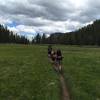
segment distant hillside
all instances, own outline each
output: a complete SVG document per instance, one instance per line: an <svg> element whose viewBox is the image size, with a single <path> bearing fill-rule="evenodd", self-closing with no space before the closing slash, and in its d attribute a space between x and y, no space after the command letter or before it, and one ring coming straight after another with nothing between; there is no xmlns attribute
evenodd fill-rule
<svg viewBox="0 0 100 100"><path fill-rule="evenodd" d="M94 24L88 25L76 31L68 33L63 34L61 33L57 33L51 34L49 38L48 39L48 43L53 43L57 44L55 43L62 44L77 45L100 45L100 20L97 20L92 23Z"/></svg>

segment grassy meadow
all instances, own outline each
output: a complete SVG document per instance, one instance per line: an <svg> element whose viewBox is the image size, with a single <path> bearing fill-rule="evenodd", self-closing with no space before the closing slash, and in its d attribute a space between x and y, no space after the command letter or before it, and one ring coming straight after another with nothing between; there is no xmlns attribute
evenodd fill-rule
<svg viewBox="0 0 100 100"><path fill-rule="evenodd" d="M57 74L56 74L48 60L47 55L47 46L45 45L2 45L4 44L0 45L0 100L60 100L60 89L59 78ZM100 100L100 48L90 47L67 46L54 46L54 48L60 48L62 51L64 57L63 62L64 75L68 86L71 97L71 100Z"/></svg>

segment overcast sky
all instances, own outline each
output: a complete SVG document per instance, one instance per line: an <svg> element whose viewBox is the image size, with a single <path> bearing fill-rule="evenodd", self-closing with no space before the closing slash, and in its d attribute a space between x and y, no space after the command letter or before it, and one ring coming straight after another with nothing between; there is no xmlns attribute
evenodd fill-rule
<svg viewBox="0 0 100 100"><path fill-rule="evenodd" d="M15 32L19 33L17 34L22 34L27 36L29 37L33 36L38 32L44 32L50 34L48 33L55 32L67 32L75 30L83 26L93 22L95 20L100 18L100 0L0 0L0 23L8 26L9 29L14 31Z"/></svg>

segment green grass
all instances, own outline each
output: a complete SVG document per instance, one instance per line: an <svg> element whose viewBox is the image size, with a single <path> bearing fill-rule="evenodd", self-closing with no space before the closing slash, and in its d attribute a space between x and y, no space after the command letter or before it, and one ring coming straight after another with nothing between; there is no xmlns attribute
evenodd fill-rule
<svg viewBox="0 0 100 100"><path fill-rule="evenodd" d="M100 48L95 48L91 47L93 48L79 47L63 47L62 49L63 51L64 59L63 63L65 75L67 83L69 87L70 92L72 100L100 100Z"/></svg>
<svg viewBox="0 0 100 100"><path fill-rule="evenodd" d="M42 46L36 46L18 45L0 45L0 100L59 100L59 97L58 78L56 74L53 70L51 66L48 62L47 55L46 47Z"/></svg>
<svg viewBox="0 0 100 100"><path fill-rule="evenodd" d="M4 44L0 45L0 100L60 100L60 92L59 79L57 75L54 70L53 70L51 65L48 61L47 54L47 46L33 45L6 45L2 45ZM64 56L63 63L64 73L67 84L68 85L71 97L71 100L100 100L100 48L90 47L67 46L61 46L57 45L59 46L54 46L54 48L60 48L62 51Z"/></svg>

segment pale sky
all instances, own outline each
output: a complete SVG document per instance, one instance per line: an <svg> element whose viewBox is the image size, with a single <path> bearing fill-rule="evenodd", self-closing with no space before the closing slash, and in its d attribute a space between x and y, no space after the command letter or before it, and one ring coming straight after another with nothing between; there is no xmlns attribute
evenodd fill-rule
<svg viewBox="0 0 100 100"><path fill-rule="evenodd" d="M25 36L31 37L38 32L43 32L47 34L49 34L53 32L67 32L75 30L83 26L93 22L94 20L99 19L100 19L100 0L0 0L0 24L2 24L8 26L9 29L20 34L27 35Z"/></svg>

